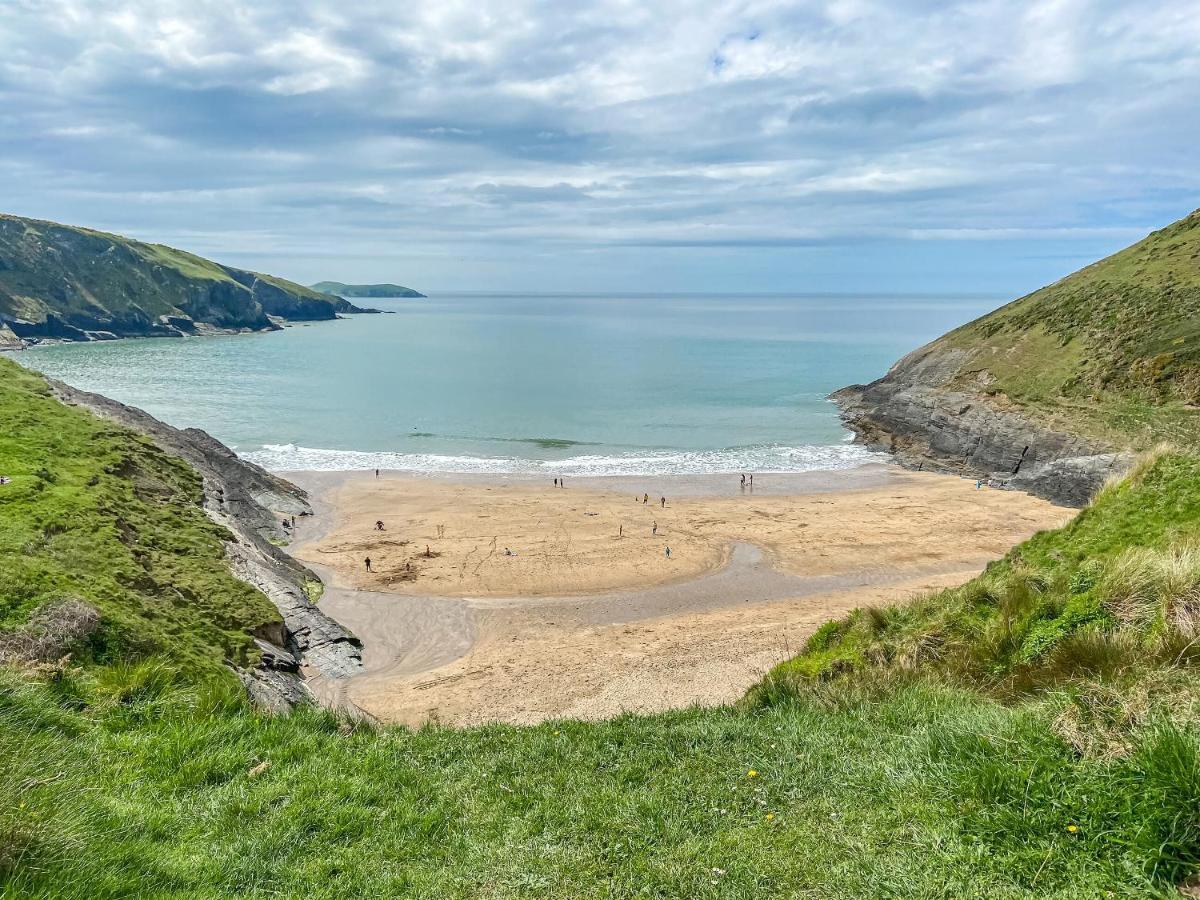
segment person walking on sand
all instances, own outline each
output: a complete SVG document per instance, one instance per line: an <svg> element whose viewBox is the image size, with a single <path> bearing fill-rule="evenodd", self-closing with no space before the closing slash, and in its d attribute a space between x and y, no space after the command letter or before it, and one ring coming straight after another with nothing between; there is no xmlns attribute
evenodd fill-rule
<svg viewBox="0 0 1200 900"><path fill-rule="evenodd" d="M554 478L554 487L557 488L558 486L558 478Z"/></svg>
<svg viewBox="0 0 1200 900"><path fill-rule="evenodd" d="M744 489L746 485L747 480L745 474L741 474L741 487Z"/></svg>
<svg viewBox="0 0 1200 900"><path fill-rule="evenodd" d="M374 471L376 480L377 479L379 479L380 475L380 471L377 467Z"/></svg>
<svg viewBox="0 0 1200 900"><path fill-rule="evenodd" d="M372 571L372 562L370 556L364 559L366 572L371 573Z"/></svg>
<svg viewBox="0 0 1200 900"><path fill-rule="evenodd" d="M666 501L665 496L664 496L660 498L660 500L662 508L665 508Z"/></svg>
<svg viewBox="0 0 1200 900"><path fill-rule="evenodd" d="M753 486L754 480L754 476L751 472L749 475L749 484L752 488Z"/></svg>
<svg viewBox="0 0 1200 900"><path fill-rule="evenodd" d="M644 506L648 501L648 494L644 494L643 496L643 500L642 501Z"/></svg>
<svg viewBox="0 0 1200 900"><path fill-rule="evenodd" d="M669 546L669 545L665 547L665 555L668 560L670 559L671 555L671 550Z"/></svg>
<svg viewBox="0 0 1200 900"><path fill-rule="evenodd" d="M657 524L658 523L654 522L652 528L652 536L656 536L657 534Z"/></svg>

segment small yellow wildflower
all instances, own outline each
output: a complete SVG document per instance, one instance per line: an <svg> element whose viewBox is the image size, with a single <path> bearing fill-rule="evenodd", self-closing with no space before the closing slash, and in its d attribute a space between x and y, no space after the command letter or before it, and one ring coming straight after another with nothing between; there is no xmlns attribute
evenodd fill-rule
<svg viewBox="0 0 1200 900"><path fill-rule="evenodd" d="M775 817L774 813L768 813L765 818L769 821L773 820Z"/></svg>
<svg viewBox="0 0 1200 900"><path fill-rule="evenodd" d="M747 774L747 777L754 778L758 776L758 772L754 769L750 769Z"/></svg>
<svg viewBox="0 0 1200 900"><path fill-rule="evenodd" d="M1067 824L1066 828L1067 832L1073 834L1079 832L1079 827L1075 824Z"/></svg>

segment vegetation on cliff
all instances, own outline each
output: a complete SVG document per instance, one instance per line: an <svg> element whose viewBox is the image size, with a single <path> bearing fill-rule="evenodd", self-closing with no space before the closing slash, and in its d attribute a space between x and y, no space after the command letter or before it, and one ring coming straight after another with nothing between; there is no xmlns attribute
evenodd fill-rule
<svg viewBox="0 0 1200 900"><path fill-rule="evenodd" d="M1144 449L1164 440L1183 446L1200 447L1200 210L1119 252L947 334L900 363L901 370L940 355L951 363L938 374L945 387L978 392L1005 408L1013 406L1050 425L1115 447Z"/></svg>
<svg viewBox="0 0 1200 900"><path fill-rule="evenodd" d="M54 402L38 377L5 365L0 370L0 437L0 473L16 477L0 491L0 571L17 573L0 581L6 640L48 603L79 596L101 610L100 638L85 637L74 660L0 667L0 819L0 894L64 897L171 896L962 896L1159 897L1200 870L1200 749L1195 722L1194 612L1199 602L1200 460L1164 451L1107 491L1070 526L1029 540L972 584L901 609L864 611L820 630L802 657L781 667L739 706L606 721L464 730L376 728L310 709L276 718L253 713L219 660L241 653L248 632L272 612L224 569L218 535L196 506L196 477L136 436Z"/></svg>
<svg viewBox="0 0 1200 900"><path fill-rule="evenodd" d="M0 629L11 635L27 625L31 615L76 600L99 611L101 627L72 649L78 658L104 664L151 655L159 656L179 672L202 675L220 674L225 660L244 665L254 653L249 631L280 619L270 600L229 573L222 542L228 536L201 510L201 481L192 469L138 435L54 400L43 378L0 358L0 476L11 480L0 486Z"/></svg>
<svg viewBox="0 0 1200 900"><path fill-rule="evenodd" d="M372 284L349 284L332 281L323 281L311 286L314 290L343 297L362 298L422 298L426 296L410 288L395 284L388 283Z"/></svg>
<svg viewBox="0 0 1200 900"><path fill-rule="evenodd" d="M260 330L276 328L270 317L300 320L334 319L336 298L279 278L225 266L180 250L78 227L0 214L0 322L21 337L52 337L78 340L110 336L180 335L203 329Z"/></svg>

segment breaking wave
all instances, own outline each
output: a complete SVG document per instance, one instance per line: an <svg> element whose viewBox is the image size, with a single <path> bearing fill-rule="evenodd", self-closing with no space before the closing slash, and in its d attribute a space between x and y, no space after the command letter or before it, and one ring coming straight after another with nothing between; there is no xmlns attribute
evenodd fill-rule
<svg viewBox="0 0 1200 900"><path fill-rule="evenodd" d="M482 456L324 449L298 446L294 444L268 445L241 454L246 459L271 470L345 471L379 469L419 473L533 475L544 473L574 477L714 474L744 472L794 472L848 469L887 458L858 445L844 443L835 445L809 445L799 446L763 445L703 451L631 451L614 454L583 454L555 460L542 460L513 456Z"/></svg>

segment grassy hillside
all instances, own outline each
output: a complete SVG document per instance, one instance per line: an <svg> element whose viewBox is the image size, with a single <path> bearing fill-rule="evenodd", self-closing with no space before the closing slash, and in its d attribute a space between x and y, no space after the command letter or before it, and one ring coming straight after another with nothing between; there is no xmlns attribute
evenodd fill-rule
<svg viewBox="0 0 1200 900"><path fill-rule="evenodd" d="M0 358L0 474L12 481L0 486L0 627L10 632L26 624L33 612L76 599L100 611L102 628L75 652L101 663L156 653L184 673L218 672L225 659L244 664L253 650L248 630L280 618L268 599L231 575L226 567L222 541L227 535L202 512L200 479L188 466L127 431L53 400L42 378Z"/></svg>
<svg viewBox="0 0 1200 900"><path fill-rule="evenodd" d="M271 614L260 597L234 583L223 568L215 531L196 510L195 477L133 436L54 403L35 375L0 367L0 420L17 424L0 435L0 471L16 479L0 489L0 573L0 605L10 632L49 602L76 595L101 608L105 626L72 661L0 669L0 894L53 896L782 897L1163 897L1200 868L1200 747L1195 724L1194 607L1200 606L1200 459L1163 453L1105 492L1072 526L1033 538L972 584L896 610L865 611L821 630L802 657L781 667L740 706L614 720L465 730L373 728L310 710L279 719L252 713L217 660L245 651L245 631Z"/></svg>
<svg viewBox="0 0 1200 900"><path fill-rule="evenodd" d="M947 350L966 350L966 357L955 364L947 383L1004 399L1050 423L1119 446L1147 447L1165 439L1186 446L1200 446L1200 211L1196 212L1134 245L954 331L918 352L923 356Z"/></svg>
<svg viewBox="0 0 1200 900"><path fill-rule="evenodd" d="M334 298L282 279L224 266L183 251L92 230L0 214L0 322L10 322L15 333L28 337L86 338L81 332L108 332L121 336L188 332L187 320L220 329L271 329L268 315L299 319L334 319Z"/></svg>

